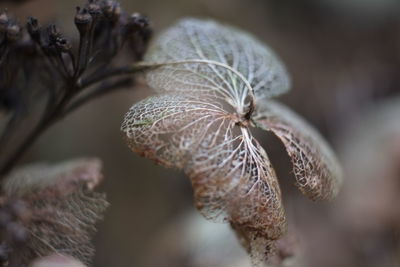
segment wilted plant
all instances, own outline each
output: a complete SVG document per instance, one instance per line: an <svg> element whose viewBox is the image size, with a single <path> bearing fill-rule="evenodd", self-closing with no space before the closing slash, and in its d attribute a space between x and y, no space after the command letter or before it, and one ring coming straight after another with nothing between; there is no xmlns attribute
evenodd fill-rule
<svg viewBox="0 0 400 267"><path fill-rule="evenodd" d="M255 127L271 131L281 139L293 163L297 187L312 200L330 199L335 196L341 183L341 170L330 148L313 128L283 105L274 102L269 98L287 92L290 82L284 67L274 53L250 35L232 27L224 26L212 21L187 19L181 21L161 35L150 49L143 63L136 65L147 69L146 74L147 83L160 94L148 98L134 105L126 115L122 127L129 145L134 151L167 167L182 169L190 178L193 186L196 206L207 219L228 221L250 254L254 265L259 265L266 261L273 250L274 242L285 233L286 223L278 181L265 151L251 133L251 128Z"/></svg>
<svg viewBox="0 0 400 267"><path fill-rule="evenodd" d="M56 253L75 257L86 264L90 264L94 252L90 240L95 229L94 224L100 219L107 205L104 195L92 192L95 185L101 180L100 163L96 160L80 160L51 167L44 165L35 165L12 171L23 154L45 130L90 100L120 88L131 87L135 78L126 74L137 71L131 69L131 63L142 59L152 32L147 17L136 13L130 15L124 12L117 1L107 0L88 0L83 8L77 7L74 22L79 34L78 41L65 37L56 25L43 26L33 17L29 18L24 29L13 16L6 11L0 9L0 109L2 120L0 131L0 182L1 195L0 210L0 265L5 266L26 266L36 257L41 257ZM129 63L116 60L122 50Z"/></svg>

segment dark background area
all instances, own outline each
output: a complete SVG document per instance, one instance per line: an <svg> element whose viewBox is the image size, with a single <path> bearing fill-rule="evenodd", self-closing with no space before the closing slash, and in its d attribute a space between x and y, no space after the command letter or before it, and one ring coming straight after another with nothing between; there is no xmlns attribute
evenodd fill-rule
<svg viewBox="0 0 400 267"><path fill-rule="evenodd" d="M149 16L156 34L182 17L207 17L236 26L252 33L275 50L285 64L292 78L292 90L280 99L318 128L333 146L344 166L346 180L344 190L333 203L311 203L294 188L289 159L276 138L264 133L258 133L278 173L290 224L296 228L301 239L306 266L400 266L400 244L399 240L400 218L396 201L400 191L400 2L395 0L218 0L149 0L143 1L125 0L120 3L126 11L143 13ZM161 167L129 151L123 140L119 128L125 113L133 103L152 93L150 88L139 86L112 94L88 104L45 133L26 155L24 161L43 161L56 162L75 157L94 156L103 159L105 180L100 190L107 192L111 205L95 239L97 251L95 266L150 266L149 259L166 256L157 254L157 240L167 226L173 224L183 213L193 210L190 182L181 173ZM83 1L32 0L28 1L0 1L0 8L6 7L23 22L28 15L34 15L44 22L55 22L67 36L76 36L73 21L75 6L82 5ZM165 266L190 266L189 262L171 264ZM175 240L171 239L169 246L174 246ZM381 213L374 213L374 207Z"/></svg>

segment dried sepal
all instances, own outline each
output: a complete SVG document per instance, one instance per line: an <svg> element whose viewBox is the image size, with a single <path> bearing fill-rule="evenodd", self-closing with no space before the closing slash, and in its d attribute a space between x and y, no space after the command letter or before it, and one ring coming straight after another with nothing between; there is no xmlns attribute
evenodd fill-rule
<svg viewBox="0 0 400 267"><path fill-rule="evenodd" d="M253 120L257 127L265 130L272 131L284 144L293 164L293 169L296 179L296 184L303 194L313 200L331 199L336 196L342 183L342 170L331 148L315 129L299 116L283 105L271 100L266 102L262 102L257 106Z"/></svg>
<svg viewBox="0 0 400 267"><path fill-rule="evenodd" d="M92 159L81 159L50 166L45 164L31 165L18 169L10 174L6 179L4 185L4 191L5 199L3 207L14 203L22 203L27 212L22 220L18 215L15 220L20 226L28 232L27 237L23 244L18 244L11 239L8 240L8 245L11 249L11 260L20 264L27 264L35 258L49 255L54 253L68 255L76 258L89 265L94 254L94 249L90 240L96 230L95 223L102 218L102 214L108 205L104 194L94 192L93 189L102 179L100 160Z"/></svg>
<svg viewBox="0 0 400 267"><path fill-rule="evenodd" d="M192 181L196 206L205 217L212 220L227 221L233 224L245 234L254 238L249 239L249 246L252 254L262 256L262 261L267 257L269 248L258 245L263 240L263 244L268 244L282 235L285 230L286 222L281 200L281 194L275 173L264 150L252 136L248 128L240 125L234 115L224 110L222 106L211 99L204 99L201 95L184 96L180 94L167 94L149 98L134 105L128 112L122 125L122 129L125 133L129 146L136 152L165 166L183 169Z"/></svg>
<svg viewBox="0 0 400 267"><path fill-rule="evenodd" d="M253 91L257 99L274 96L284 93L289 89L290 82L284 66L273 52L254 37L238 29L229 26L225 26L211 20L183 19L163 33L150 48L144 63L158 65L161 67L150 69L146 74L149 85L160 92L175 91L190 93L202 91L221 96L234 104L236 108L241 109L246 105L245 101Z"/></svg>
<svg viewBox="0 0 400 267"><path fill-rule="evenodd" d="M258 266L267 261L274 249L274 241L282 236L287 228L278 180L265 151L251 134L250 127L255 124L264 129L271 129L283 140L294 163L300 189L312 199L330 198L336 194L340 183L338 165L329 148L312 129L294 115L272 102L271 107L265 99L286 92L290 82L284 67L273 53L251 36L236 29L210 21L187 19L179 22L164 33L155 43L142 64L146 69L146 76L149 85L162 94L149 98L133 106L124 118L122 129L132 150L165 166L183 169L192 182L196 206L207 219L228 221L250 254L254 265Z"/></svg>
<svg viewBox="0 0 400 267"><path fill-rule="evenodd" d="M207 218L213 220L220 218L230 223L242 235L247 237L245 246L248 250L255 267L267 260L271 254L274 240L280 238L286 229L286 222L279 185L274 171L264 150L249 134L248 129L241 128L242 132L237 136L241 142L231 150L226 151L218 145L200 148L193 153L192 160L184 170L191 180L194 192L195 203L200 212Z"/></svg>
<svg viewBox="0 0 400 267"><path fill-rule="evenodd" d="M135 151L146 157L154 160L167 167L171 167L182 168L190 158L188 154L209 134L208 128L220 127L223 131L228 124L229 115L220 105L194 97L177 94L167 94L165 95L150 97L132 106L126 115L121 128L126 135L129 146Z"/></svg>

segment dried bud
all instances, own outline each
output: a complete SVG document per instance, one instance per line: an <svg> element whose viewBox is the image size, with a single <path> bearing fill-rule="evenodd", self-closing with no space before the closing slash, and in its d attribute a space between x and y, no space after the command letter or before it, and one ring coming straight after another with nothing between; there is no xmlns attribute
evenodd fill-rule
<svg viewBox="0 0 400 267"><path fill-rule="evenodd" d="M86 6L87 9L90 15L92 15L93 18L95 18L99 17L102 13L101 8L97 0L89 0L89 2Z"/></svg>
<svg viewBox="0 0 400 267"><path fill-rule="evenodd" d="M40 35L41 29L37 19L33 17L29 17L27 23L27 28L28 32L30 35L31 39L37 43L40 43Z"/></svg>
<svg viewBox="0 0 400 267"><path fill-rule="evenodd" d="M80 9L82 8L78 7L76 8L75 23L75 24L77 28L81 35L84 34L89 31L91 24L93 19L86 8Z"/></svg>
<svg viewBox="0 0 400 267"><path fill-rule="evenodd" d="M129 40L131 49L136 59L137 60L141 60L144 54L147 49L148 42L152 35L152 31L150 27L149 21L147 17L139 14L135 13L130 16L126 25L126 36Z"/></svg>
<svg viewBox="0 0 400 267"><path fill-rule="evenodd" d="M128 24L131 29L131 31L136 32L149 26L149 21L147 17L143 15L136 13L135 13L130 16Z"/></svg>
<svg viewBox="0 0 400 267"><path fill-rule="evenodd" d="M109 0L105 1L104 1L102 6L102 10L105 17L114 23L116 23L118 20L121 14L121 8L119 3L115 1Z"/></svg>
<svg viewBox="0 0 400 267"><path fill-rule="evenodd" d="M148 17L137 13L133 13L129 18L127 25L128 29L127 28L127 33L131 35L136 35L135 39L139 38L143 42L144 46L147 46L147 43L151 37L152 33Z"/></svg>
<svg viewBox="0 0 400 267"><path fill-rule="evenodd" d="M70 43L62 34L57 28L55 25L51 25L48 29L49 39L49 44L55 47L58 51L59 52L66 52L70 50L71 49L71 45Z"/></svg>
<svg viewBox="0 0 400 267"><path fill-rule="evenodd" d="M72 46L70 42L69 43L68 39L64 38L60 38L60 40L59 38L56 44L57 48L60 49L61 52L67 52L71 50Z"/></svg>

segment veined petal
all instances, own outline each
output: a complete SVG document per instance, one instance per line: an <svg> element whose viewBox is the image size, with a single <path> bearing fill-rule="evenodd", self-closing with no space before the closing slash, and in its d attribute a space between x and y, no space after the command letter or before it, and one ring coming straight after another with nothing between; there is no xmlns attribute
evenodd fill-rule
<svg viewBox="0 0 400 267"><path fill-rule="evenodd" d="M228 98L236 104L244 106L245 100L253 90L256 98L272 97L286 92L290 86L290 80L283 65L271 49L260 42L253 36L233 27L225 26L211 20L183 19L167 30L160 36L149 50L145 59L146 64L165 64L161 67L150 69L147 73L148 84L160 92L173 91L184 91L189 92L201 90L221 94L223 98Z"/></svg>
<svg viewBox="0 0 400 267"><path fill-rule="evenodd" d="M243 142L237 147L239 152L232 153L230 162L224 164L220 161L227 157L218 158L206 157L202 160L200 155L205 154L207 150L197 152L192 162L186 170L192 182L195 195L195 201L198 208L205 217L211 219L221 218L230 223L244 246L249 252L254 266L258 266L266 261L273 252L274 241L281 237L286 232L286 221L282 203L280 190L276 175L264 150L250 134L248 128L243 128L240 137Z"/></svg>
<svg viewBox="0 0 400 267"><path fill-rule="evenodd" d="M216 146L210 146L203 143L193 152L191 161L187 165L185 171L191 179L193 185L197 207L208 219L222 219L236 222L241 225L245 225L252 229L280 228L285 224L284 213L281 203L281 194L276 175L264 150L250 134L248 128L241 128L239 132L235 132L229 137L230 141L238 138L238 142L221 142ZM281 234L269 232L269 236L275 237Z"/></svg>
<svg viewBox="0 0 400 267"><path fill-rule="evenodd" d="M149 98L133 106L127 114L121 129L127 134L128 143L133 150L166 166L182 168L192 181L196 206L207 219L229 221L242 234L250 237L248 247L254 257L253 261L264 261L271 249L271 242L279 238L284 232L286 228L286 223L279 185L274 171L264 150L252 136L248 128L240 124L235 116L226 112L218 105L208 99L200 100L200 96L193 95L189 97L181 94L167 94Z"/></svg>
<svg viewBox="0 0 400 267"><path fill-rule="evenodd" d="M286 107L271 100L258 103L253 120L257 127L265 130L272 131L284 144L293 164L294 173L297 181L297 185L301 192L312 200L331 199L336 196L342 183L342 172L339 164L331 148L315 129L293 112Z"/></svg>
<svg viewBox="0 0 400 267"><path fill-rule="evenodd" d="M132 106L126 115L122 125L121 130L125 133L128 144L132 150L167 167L171 167L182 168L191 157L192 152L204 138L207 138L214 129L220 128L224 129L228 127L230 122L228 119L231 115L222 109L220 105L211 101L203 96L196 95L188 96L174 93L156 96L150 97Z"/></svg>
<svg viewBox="0 0 400 267"><path fill-rule="evenodd" d="M280 190L276 175L264 150L252 136L247 128L241 128L239 136L241 140L240 144L236 147L237 151L228 150L215 156L212 148L205 146L197 150L191 162L185 170L191 179L194 191L196 205L202 214L209 219L222 219L229 222L237 233L244 246L250 253L254 267L267 260L273 251L273 242L282 236L286 230L286 221L282 203Z"/></svg>

